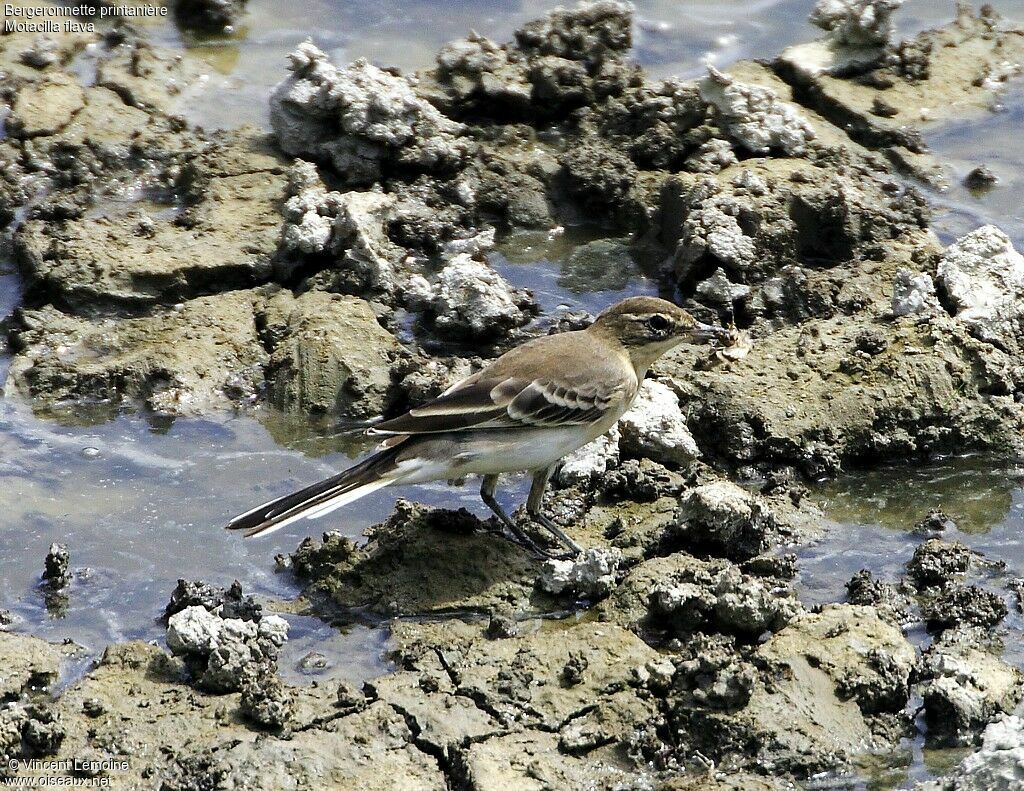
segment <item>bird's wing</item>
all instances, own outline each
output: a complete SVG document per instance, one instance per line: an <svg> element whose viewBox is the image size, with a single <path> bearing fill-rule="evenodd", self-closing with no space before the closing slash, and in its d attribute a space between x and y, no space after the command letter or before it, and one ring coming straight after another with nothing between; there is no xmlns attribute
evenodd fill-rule
<svg viewBox="0 0 1024 791"><path fill-rule="evenodd" d="M588 377L586 381L576 383L556 378L489 377L478 374L465 380L436 399L403 415L376 425L368 431L374 434L411 434L459 431L470 429L547 427L596 423L636 392L636 378L624 376L610 378Z"/></svg>

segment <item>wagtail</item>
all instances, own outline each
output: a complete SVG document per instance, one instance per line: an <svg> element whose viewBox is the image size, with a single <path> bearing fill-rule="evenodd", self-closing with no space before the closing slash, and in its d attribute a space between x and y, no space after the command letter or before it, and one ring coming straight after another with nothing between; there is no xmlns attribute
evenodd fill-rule
<svg viewBox="0 0 1024 791"><path fill-rule="evenodd" d="M373 456L327 479L254 508L230 521L227 529L245 530L247 536L266 534L299 520L318 518L385 486L458 479L471 474L482 475L481 499L517 540L532 550L549 557L555 556L539 548L494 499L500 474L530 470L533 478L525 509L530 518L553 534L575 556L581 548L541 511L547 483L558 460L607 432L633 403L650 365L680 343L731 337L727 329L697 322L688 312L667 301L651 297L630 297L603 311L587 329L535 338L505 353L482 370L456 383L435 399L400 416L374 425L366 433L387 437Z"/></svg>

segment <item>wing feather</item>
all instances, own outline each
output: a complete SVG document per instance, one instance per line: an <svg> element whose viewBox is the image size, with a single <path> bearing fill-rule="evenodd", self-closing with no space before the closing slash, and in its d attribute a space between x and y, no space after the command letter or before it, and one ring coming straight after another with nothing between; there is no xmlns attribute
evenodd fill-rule
<svg viewBox="0 0 1024 791"><path fill-rule="evenodd" d="M595 343L591 336L584 331L541 337L513 349L484 369L456 383L435 399L391 420L376 424L368 432L372 434L401 435L497 428L508 429L590 424L598 422L633 398L639 386L634 369L628 360ZM559 360L553 375L551 360Z"/></svg>
<svg viewBox="0 0 1024 791"><path fill-rule="evenodd" d="M521 428L586 424L598 422L622 399L628 399L636 389L628 381L605 387L574 388L565 384L541 380L523 381L516 378L498 382L480 380L464 389L454 391L394 419L377 424L368 431L373 434L407 434L434 433L487 428Z"/></svg>

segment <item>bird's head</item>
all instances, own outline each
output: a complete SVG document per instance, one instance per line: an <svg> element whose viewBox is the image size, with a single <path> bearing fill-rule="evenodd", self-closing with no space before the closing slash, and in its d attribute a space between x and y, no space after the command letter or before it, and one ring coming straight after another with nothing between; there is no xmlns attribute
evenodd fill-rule
<svg viewBox="0 0 1024 791"><path fill-rule="evenodd" d="M656 297L638 296L625 299L603 311L591 326L590 331L619 342L628 354L638 372L644 371L663 354L683 342L699 343L718 338L725 340L731 336L728 329L698 322L688 312L668 301Z"/></svg>

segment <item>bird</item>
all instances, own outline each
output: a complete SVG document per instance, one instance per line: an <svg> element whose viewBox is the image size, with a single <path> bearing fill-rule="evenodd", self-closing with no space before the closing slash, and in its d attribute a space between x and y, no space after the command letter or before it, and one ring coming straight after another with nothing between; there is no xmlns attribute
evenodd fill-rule
<svg viewBox="0 0 1024 791"><path fill-rule="evenodd" d="M266 535L302 519L319 518L386 486L461 479L473 474L483 476L479 496L516 542L545 557L573 557L581 552L579 545L543 513L543 501L549 479L559 459L606 433L634 403L646 373L658 358L681 343L730 339L729 329L696 321L690 313L664 298L633 295L607 308L587 328L533 338L509 350L479 371L460 380L436 398L394 418L373 424L365 433L385 438L375 454L331 477L253 508L231 519L225 527L253 536ZM527 517L547 530L567 552L556 554L538 546L495 498L499 475L524 471L533 474L526 506Z"/></svg>

